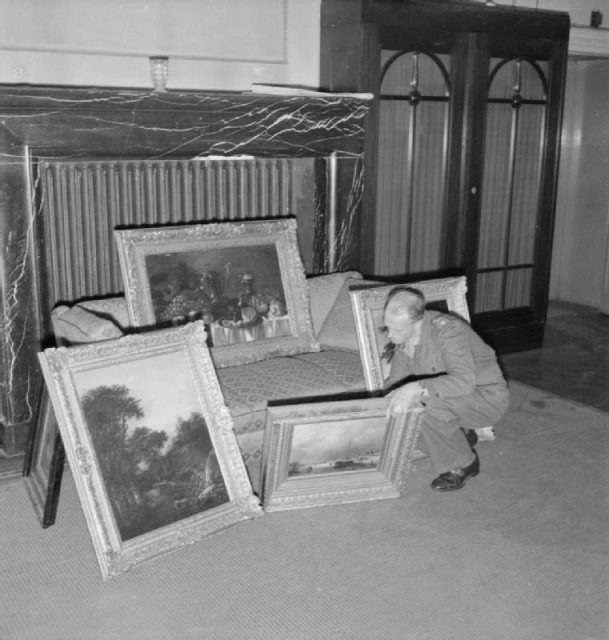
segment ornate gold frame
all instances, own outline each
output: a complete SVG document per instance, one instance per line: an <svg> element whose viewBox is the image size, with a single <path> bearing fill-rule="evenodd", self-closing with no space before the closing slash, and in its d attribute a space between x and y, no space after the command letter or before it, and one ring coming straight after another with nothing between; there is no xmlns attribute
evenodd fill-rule
<svg viewBox="0 0 609 640"><path fill-rule="evenodd" d="M202 322L194 322L180 327L69 348L50 348L38 355L79 497L104 580L139 564L260 514L259 502L254 496L233 430L232 419L223 399L206 343L206 333ZM215 454L215 476L223 491L222 500L205 507L197 505L197 509L185 516L172 504L176 514L169 523L155 528L145 522L138 525L143 533L121 537L117 505L110 499L109 488L122 482L103 474L104 467L100 457L115 452L115 448L96 449L83 407L82 380L111 379L128 386L136 378L140 389L155 383L155 388L163 388L165 371L159 364L173 362L171 372L179 371L190 394L189 407L195 406L210 446L208 458ZM146 498L146 511L138 511L138 517L157 522L160 508L155 501L149 507L148 496L141 492L132 499L136 507ZM179 401L171 409L167 424L176 424L186 407ZM193 460L190 478L195 477L205 460ZM186 486L200 498L201 481L196 487ZM122 457L128 468L132 458ZM155 414L145 413L145 419L152 419Z"/></svg>
<svg viewBox="0 0 609 640"><path fill-rule="evenodd" d="M247 363L281 355L289 355L320 350L314 337L306 279L297 241L296 221L293 217L270 220L209 223L171 227L117 230L115 234L126 291L125 295L132 324L139 327L150 327L157 324L153 308L150 284L146 268L146 258L160 254L178 254L199 252L203 257L206 252L238 248L246 252L258 247L275 247L285 301L290 334L218 346L211 345L211 355L217 368Z"/></svg>
<svg viewBox="0 0 609 640"><path fill-rule="evenodd" d="M268 407L264 438L260 485L263 508L267 511L273 511L332 505L355 502L399 497L412 463L414 449L418 435L421 410L417 409L387 419L385 398L365 398L278 405ZM383 431L383 445L375 468L354 469L337 467L337 463L327 463L328 471L322 469L318 474L305 472L295 477L288 472L293 443L294 431L298 428L335 426L344 431L344 439L349 441L350 431L361 420L378 422Z"/></svg>
<svg viewBox="0 0 609 640"><path fill-rule="evenodd" d="M383 312L387 293L397 285L393 284L358 289L356 286L349 289L367 390L379 390L383 388L385 378L381 356L383 348L379 329L383 324ZM448 311L459 316L469 323L470 319L466 297L467 287L465 276L460 277L442 278L410 283L406 283L407 286L416 288L424 294L427 303L445 302Z"/></svg>

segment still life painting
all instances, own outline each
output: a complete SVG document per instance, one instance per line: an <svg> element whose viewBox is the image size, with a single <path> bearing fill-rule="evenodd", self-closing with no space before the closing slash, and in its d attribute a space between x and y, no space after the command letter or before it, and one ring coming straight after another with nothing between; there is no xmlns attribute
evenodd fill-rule
<svg viewBox="0 0 609 640"><path fill-rule="evenodd" d="M298 245L295 219L287 217L278 219L199 223L172 227L117 229L115 235L126 289L125 293L131 325L144 328L162 328L199 320L205 322L211 354L217 368L261 360L279 355L292 355L320 350L314 338L306 279Z"/></svg>

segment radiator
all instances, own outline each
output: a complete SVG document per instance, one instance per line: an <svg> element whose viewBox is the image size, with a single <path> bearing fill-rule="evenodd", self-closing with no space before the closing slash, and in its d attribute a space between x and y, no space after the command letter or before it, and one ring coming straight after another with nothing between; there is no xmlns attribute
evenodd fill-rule
<svg viewBox="0 0 609 640"><path fill-rule="evenodd" d="M114 245L113 230L120 226L143 226L201 221L217 221L286 216L294 212L293 160L285 159L214 159L201 160L85 161L72 162L44 161L39 164L39 172L42 249L50 305L90 297L115 294L124 291L117 251Z"/></svg>

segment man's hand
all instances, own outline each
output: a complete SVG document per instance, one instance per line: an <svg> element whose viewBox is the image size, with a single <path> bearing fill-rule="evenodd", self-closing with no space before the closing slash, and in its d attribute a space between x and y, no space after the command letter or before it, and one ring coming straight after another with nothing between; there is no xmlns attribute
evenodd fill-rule
<svg viewBox="0 0 609 640"><path fill-rule="evenodd" d="M410 382L396 389L389 394L389 399L387 409L387 416L399 413L404 413L414 406L420 406L421 399L426 396L426 389L417 382Z"/></svg>

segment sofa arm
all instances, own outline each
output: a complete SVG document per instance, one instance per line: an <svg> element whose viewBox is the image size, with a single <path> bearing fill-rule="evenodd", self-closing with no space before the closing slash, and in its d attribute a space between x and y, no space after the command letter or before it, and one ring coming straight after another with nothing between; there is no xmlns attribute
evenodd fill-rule
<svg viewBox="0 0 609 640"><path fill-rule="evenodd" d="M363 279L359 272L355 277L348 276L344 279L338 294L319 331L316 338L320 345L327 348L343 350L359 351L359 346L350 294L349 293L350 287L357 285L374 285L387 284L382 282Z"/></svg>
<svg viewBox="0 0 609 640"><path fill-rule="evenodd" d="M312 322L315 336L317 337L334 305L347 280L353 281L357 280L361 280L362 276L358 271L347 271L308 277L307 282L309 293Z"/></svg>

